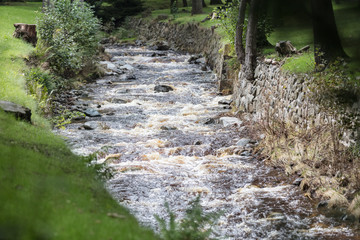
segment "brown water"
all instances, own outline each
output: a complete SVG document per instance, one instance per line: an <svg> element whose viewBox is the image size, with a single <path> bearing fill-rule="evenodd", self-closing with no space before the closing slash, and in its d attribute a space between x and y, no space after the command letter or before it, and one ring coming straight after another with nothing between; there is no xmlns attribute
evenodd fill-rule
<svg viewBox="0 0 360 240"><path fill-rule="evenodd" d="M354 232L337 221L320 215L296 187L286 182L279 172L266 166L236 143L245 136L246 129L240 124L225 126L219 121L208 121L229 111L217 102L230 98L217 95L216 78L211 71L202 71L201 66L187 62L190 56L170 51L153 51L139 46L117 47L113 46L106 49L113 57L111 61L116 72L85 86L81 92L78 104L98 110L102 117L88 117L85 121L95 126L94 130L83 130L84 121L67 125L65 129L56 131L66 138L75 153L86 154L98 151L98 163L105 162L115 169L115 176L107 184L108 189L115 198L132 212L141 223L154 229L158 228L154 215L167 216L163 203L168 202L172 210L181 217L191 200L201 193L201 203L206 211L224 211L217 225L213 236L220 239L358 239ZM166 92L154 92L154 87L160 83L173 87L174 91ZM247 146L250 150L256 143Z"/></svg>

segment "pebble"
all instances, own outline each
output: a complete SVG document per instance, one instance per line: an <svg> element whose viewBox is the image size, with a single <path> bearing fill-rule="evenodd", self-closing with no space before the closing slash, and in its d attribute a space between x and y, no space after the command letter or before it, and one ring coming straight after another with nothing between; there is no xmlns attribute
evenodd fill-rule
<svg viewBox="0 0 360 240"><path fill-rule="evenodd" d="M84 112L85 115L89 117L101 117L101 115L97 110L93 109L86 109Z"/></svg>
<svg viewBox="0 0 360 240"><path fill-rule="evenodd" d="M235 117L224 117L220 118L220 123L225 127L227 127L233 125L241 126L242 122L241 120Z"/></svg>
<svg viewBox="0 0 360 240"><path fill-rule="evenodd" d="M243 138L239 140L236 144L237 146L244 147L248 144L249 144L251 140L247 138Z"/></svg>

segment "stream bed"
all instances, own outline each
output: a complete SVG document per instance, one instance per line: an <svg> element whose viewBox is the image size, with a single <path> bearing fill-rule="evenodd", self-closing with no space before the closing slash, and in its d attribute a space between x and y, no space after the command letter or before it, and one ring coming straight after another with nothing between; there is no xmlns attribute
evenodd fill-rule
<svg viewBox="0 0 360 240"><path fill-rule="evenodd" d="M112 56L111 61L103 62L108 68L107 76L88 84L79 90L73 90L69 98L73 98L72 109L85 112L87 117L66 125L64 129L57 129L57 133L65 137L74 152L82 155L98 152L97 162L107 164L115 170L115 176L107 182L108 190L118 202L128 208L136 217L140 223L158 231L158 224L153 215L168 219L164 203L168 203L171 209L177 216L182 217L190 202L200 194L202 205L205 211L223 213L216 226L213 237L222 239L359 239L359 235L341 222L321 215L310 200L304 196L302 192L285 178L280 171L267 166L251 154L253 148L257 145L257 141L249 137L247 127L238 119L230 116L230 96L222 96L217 93L217 78L205 65L204 58L196 58L170 50L163 51L153 50L146 47L130 46L108 46L105 51Z"/></svg>

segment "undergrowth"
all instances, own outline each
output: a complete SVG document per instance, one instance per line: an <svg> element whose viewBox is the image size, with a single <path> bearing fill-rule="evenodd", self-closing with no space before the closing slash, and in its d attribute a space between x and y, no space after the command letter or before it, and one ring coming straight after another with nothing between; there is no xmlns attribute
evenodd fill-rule
<svg viewBox="0 0 360 240"><path fill-rule="evenodd" d="M155 217L159 224L160 228L160 233L161 239L166 240L203 240L214 239L210 237L213 232L213 228L222 213L211 212L209 213L205 213L200 203L200 194L197 198L190 202L189 207L186 211L185 217L183 219L179 220L176 219L176 215L172 212L168 204L165 202L165 207L169 216L168 222L166 219L163 219L156 215Z"/></svg>

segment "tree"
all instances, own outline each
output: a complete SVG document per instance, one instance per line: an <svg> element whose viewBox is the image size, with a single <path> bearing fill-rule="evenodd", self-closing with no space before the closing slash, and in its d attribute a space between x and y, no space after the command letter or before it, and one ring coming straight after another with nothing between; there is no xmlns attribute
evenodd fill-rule
<svg viewBox="0 0 360 240"><path fill-rule="evenodd" d="M205 4L205 0L202 0L202 6L203 8L207 7L206 2Z"/></svg>
<svg viewBox="0 0 360 240"><path fill-rule="evenodd" d="M317 65L322 64L326 65L334 60L338 57L347 57L347 56L342 47L340 38L337 29L333 9L331 0L311 0L311 4L313 19L313 27L315 54L315 61Z"/></svg>
<svg viewBox="0 0 360 240"><path fill-rule="evenodd" d="M187 1L188 0L183 0L183 7L187 7L188 6Z"/></svg>
<svg viewBox="0 0 360 240"><path fill-rule="evenodd" d="M192 15L195 14L201 14L202 12L202 0L192 0L192 9L191 13Z"/></svg>
<svg viewBox="0 0 360 240"><path fill-rule="evenodd" d="M243 33L245 18L245 14L248 1L249 0L240 0L239 7L238 22L237 20L235 39L235 49L237 56L237 58L242 65L245 61L245 50L243 44Z"/></svg>
<svg viewBox="0 0 360 240"><path fill-rule="evenodd" d="M256 65L256 55L257 51L256 46L256 38L257 26L258 16L259 6L260 0L251 0L250 5L248 21L246 36L245 60L245 75L248 80L253 80L254 78L254 72Z"/></svg>
<svg viewBox="0 0 360 240"><path fill-rule="evenodd" d="M212 5L223 4L222 0L210 0L210 5Z"/></svg>

